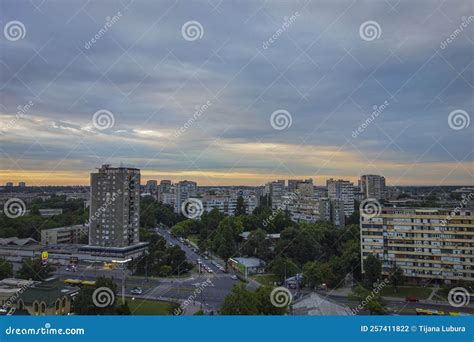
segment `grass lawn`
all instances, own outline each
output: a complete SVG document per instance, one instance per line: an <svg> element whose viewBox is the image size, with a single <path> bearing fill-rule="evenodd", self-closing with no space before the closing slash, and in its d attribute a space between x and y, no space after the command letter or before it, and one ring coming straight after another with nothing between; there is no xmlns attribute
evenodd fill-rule
<svg viewBox="0 0 474 342"><path fill-rule="evenodd" d="M131 298L128 298L127 301L129 307L132 315L173 315L173 310L179 305L173 302L163 301L159 301L139 299L132 300Z"/></svg>
<svg viewBox="0 0 474 342"><path fill-rule="evenodd" d="M250 278L258 282L262 285L267 286L274 286L274 284L272 284L278 280L277 277L273 274L262 274L260 275L254 275L250 276Z"/></svg>
<svg viewBox="0 0 474 342"><path fill-rule="evenodd" d="M400 286L396 289L392 286L387 286L382 289L380 293L382 296L395 297L400 297L415 296L420 299L427 299L431 293L432 289L427 287L402 286Z"/></svg>

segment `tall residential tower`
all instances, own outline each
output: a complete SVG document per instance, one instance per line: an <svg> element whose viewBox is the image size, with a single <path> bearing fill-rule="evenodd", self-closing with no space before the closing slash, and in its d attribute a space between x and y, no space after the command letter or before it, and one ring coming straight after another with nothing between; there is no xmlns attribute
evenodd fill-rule
<svg viewBox="0 0 474 342"><path fill-rule="evenodd" d="M109 165L104 165L95 173L91 173L91 196L89 228L89 246L112 247L125 247L139 244L140 191L140 170L135 168L128 168L122 167L114 168Z"/></svg>

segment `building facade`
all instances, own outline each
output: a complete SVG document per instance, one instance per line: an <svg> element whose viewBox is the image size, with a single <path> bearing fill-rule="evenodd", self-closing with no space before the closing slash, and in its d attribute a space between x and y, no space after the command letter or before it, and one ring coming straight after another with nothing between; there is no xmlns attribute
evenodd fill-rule
<svg viewBox="0 0 474 342"><path fill-rule="evenodd" d="M96 173L91 173L91 197L89 227L89 245L103 247L128 247L139 243L140 188L140 169L122 167L113 168L108 165L103 165Z"/></svg>
<svg viewBox="0 0 474 342"><path fill-rule="evenodd" d="M378 175L362 175L359 181L359 185L360 191L363 194L364 198L386 199L386 186L385 177Z"/></svg>
<svg viewBox="0 0 474 342"><path fill-rule="evenodd" d="M81 242L83 238L88 236L89 227L85 225L76 225L72 226L62 227L57 228L45 229L41 230L41 245L67 244L77 244Z"/></svg>
<svg viewBox="0 0 474 342"><path fill-rule="evenodd" d="M354 185L350 181L342 180L336 180L332 179L327 180L328 197L333 200L342 200L344 204L344 212L347 217L353 215L355 202L354 201Z"/></svg>
<svg viewBox="0 0 474 342"><path fill-rule="evenodd" d="M429 282L433 280L440 283L448 283L461 280L468 281L474 281L474 209L461 209L453 212L449 209L405 208L382 208L379 214L372 218L364 217L362 211L360 224L361 234L361 247L362 269L364 273L364 261L369 254L377 255L383 263L383 274L388 274L391 267L395 264L402 269L407 278L417 282Z"/></svg>
<svg viewBox="0 0 474 342"><path fill-rule="evenodd" d="M175 211L176 213L180 213L182 204L189 198L191 197L195 197L197 194L197 184L196 182L184 180L176 184L175 188L176 194L175 207Z"/></svg>

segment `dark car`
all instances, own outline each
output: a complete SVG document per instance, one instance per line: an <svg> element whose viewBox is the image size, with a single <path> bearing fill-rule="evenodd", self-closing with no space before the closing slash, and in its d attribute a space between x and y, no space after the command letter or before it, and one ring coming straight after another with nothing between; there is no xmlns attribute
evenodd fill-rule
<svg viewBox="0 0 474 342"><path fill-rule="evenodd" d="M405 301L410 302L419 302L419 299L415 296L407 296L405 299Z"/></svg>

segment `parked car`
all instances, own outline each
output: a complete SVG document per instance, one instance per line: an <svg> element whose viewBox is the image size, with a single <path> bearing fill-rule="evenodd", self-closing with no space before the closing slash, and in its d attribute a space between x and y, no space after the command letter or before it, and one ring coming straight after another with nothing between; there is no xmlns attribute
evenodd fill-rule
<svg viewBox="0 0 474 342"><path fill-rule="evenodd" d="M230 277L234 280L237 280L239 278L235 275L233 275Z"/></svg>
<svg viewBox="0 0 474 342"><path fill-rule="evenodd" d="M419 302L419 299L415 296L407 296L405 299L405 301L410 302Z"/></svg>

